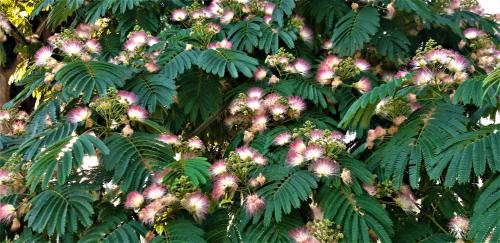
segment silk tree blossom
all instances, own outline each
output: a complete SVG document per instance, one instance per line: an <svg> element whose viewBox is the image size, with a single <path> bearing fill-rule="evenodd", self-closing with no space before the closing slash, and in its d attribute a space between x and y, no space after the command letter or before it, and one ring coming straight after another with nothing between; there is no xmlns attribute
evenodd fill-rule
<svg viewBox="0 0 500 243"><path fill-rule="evenodd" d="M366 60L362 59L357 59L354 63L354 64L359 70L364 71L368 71L366 70L370 69L370 65L371 66Z"/></svg>
<svg viewBox="0 0 500 243"><path fill-rule="evenodd" d="M91 53L99 54L100 53L102 48L101 47L100 43L96 40L95 39L91 39L85 42L85 48Z"/></svg>
<svg viewBox="0 0 500 243"><path fill-rule="evenodd" d="M64 53L70 56L80 56L82 53L83 47L80 41L70 39L64 42L61 48Z"/></svg>
<svg viewBox="0 0 500 243"><path fill-rule="evenodd" d="M282 132L284 133L280 133L278 136L277 135L273 141L274 144L278 146L282 146L288 144L291 140L292 137L290 133L286 132Z"/></svg>
<svg viewBox="0 0 500 243"><path fill-rule="evenodd" d="M4 110L0 110L0 122L2 121L6 121L11 119L11 116L9 112Z"/></svg>
<svg viewBox="0 0 500 243"><path fill-rule="evenodd" d="M291 143L290 148L291 150L301 154L305 152L307 147L306 146L306 145L302 139L296 139Z"/></svg>
<svg viewBox="0 0 500 243"><path fill-rule="evenodd" d="M224 12L220 19L220 23L225 24L227 24L231 22L234 17L234 12L230 10L224 10Z"/></svg>
<svg viewBox="0 0 500 243"><path fill-rule="evenodd" d="M407 185L402 185L400 191L397 195L396 200L395 198L396 203L406 212L419 214L420 210L418 206L419 204L411 190L409 186Z"/></svg>
<svg viewBox="0 0 500 243"><path fill-rule="evenodd" d="M304 156L300 153L297 152L293 150L289 150L287 154L287 164L293 167L302 165L305 161L305 160Z"/></svg>
<svg viewBox="0 0 500 243"><path fill-rule="evenodd" d="M129 117L131 120L142 121L146 120L148 117L148 113L143 107L136 105L131 105L128 110L127 113Z"/></svg>
<svg viewBox="0 0 500 243"><path fill-rule="evenodd" d="M305 26L303 26L299 31L299 35L304 41L308 43L312 43L314 35L312 30L309 28Z"/></svg>
<svg viewBox="0 0 500 243"><path fill-rule="evenodd" d="M250 194L252 195L248 195L245 199L245 208L248 214L250 215L254 215L263 209L265 205L265 201L260 197L256 194Z"/></svg>
<svg viewBox="0 0 500 243"><path fill-rule="evenodd" d="M179 136L175 135L167 134L161 134L158 138L158 140L164 143L172 145L179 145L181 142Z"/></svg>
<svg viewBox="0 0 500 243"><path fill-rule="evenodd" d="M85 39L89 39L92 37L92 33L94 29L94 26L86 24L79 24L75 30L75 34L78 38Z"/></svg>
<svg viewBox="0 0 500 243"><path fill-rule="evenodd" d="M312 130L309 134L310 141L313 142L319 141L320 139L324 137L324 132L322 130L318 129L313 129L315 130Z"/></svg>
<svg viewBox="0 0 500 243"><path fill-rule="evenodd" d="M255 97L250 97L252 98L247 98L245 101L246 105L250 110L254 111L258 110L262 108L262 103L260 99Z"/></svg>
<svg viewBox="0 0 500 243"><path fill-rule="evenodd" d="M146 63L145 62L144 66L148 72L153 73L159 71L160 68L159 67L154 61L150 61Z"/></svg>
<svg viewBox="0 0 500 243"><path fill-rule="evenodd" d="M271 2L266 1L265 3L264 1L264 11L265 15L272 16L275 9L275 4Z"/></svg>
<svg viewBox="0 0 500 243"><path fill-rule="evenodd" d="M188 138L187 145L188 147L193 150L201 150L205 148L203 141L196 136L189 139Z"/></svg>
<svg viewBox="0 0 500 243"><path fill-rule="evenodd" d="M301 112L305 110L306 106L305 101L301 98L297 96L292 96L288 98L288 104L291 110L298 112Z"/></svg>
<svg viewBox="0 0 500 243"><path fill-rule="evenodd" d="M266 181L265 175L264 177L260 172L259 175L257 177L250 179L248 183L250 186L256 188L254 187L259 187L263 185Z"/></svg>
<svg viewBox="0 0 500 243"><path fill-rule="evenodd" d="M125 208L137 208L141 207L144 202L144 196L140 193L136 191L135 191L128 193L125 203Z"/></svg>
<svg viewBox="0 0 500 243"><path fill-rule="evenodd" d="M17 120L12 123L12 132L15 134L20 134L25 132L27 126L26 122L19 120Z"/></svg>
<svg viewBox="0 0 500 243"><path fill-rule="evenodd" d="M289 234L289 235L295 243L319 243L319 241L311 235L307 227L301 227L290 231Z"/></svg>
<svg viewBox="0 0 500 243"><path fill-rule="evenodd" d="M338 163L329 159L325 158L320 158L311 165L310 170L314 172L316 176L321 177L328 177L333 176L338 174L340 170L340 167Z"/></svg>
<svg viewBox="0 0 500 243"><path fill-rule="evenodd" d="M88 107L80 106L81 107L76 107L69 111L68 114L68 119L70 123L78 123L84 121L90 117L91 116L91 112L89 108Z"/></svg>
<svg viewBox="0 0 500 243"><path fill-rule="evenodd" d="M254 152L254 155L252 159L253 163L255 163L257 165L261 166L265 166L267 163L267 158L265 157L261 154L256 152L255 154Z"/></svg>
<svg viewBox="0 0 500 243"><path fill-rule="evenodd" d="M267 71L264 68L260 67L261 68L257 68L254 72L254 78L259 81L264 79L267 75Z"/></svg>
<svg viewBox="0 0 500 243"><path fill-rule="evenodd" d="M38 66L43 66L47 65L52 58L53 50L51 47L47 46L40 48L35 54L35 64Z"/></svg>
<svg viewBox="0 0 500 243"><path fill-rule="evenodd" d="M466 28L463 33L466 39L472 40L470 39L475 39L484 35L484 32L478 29L474 28Z"/></svg>
<svg viewBox="0 0 500 243"><path fill-rule="evenodd" d="M129 104L129 105L137 103L138 99L138 98L135 93L129 91L121 90L117 92L117 95L119 99L120 103Z"/></svg>
<svg viewBox="0 0 500 243"><path fill-rule="evenodd" d="M188 16L188 13L183 9L177 9L173 11L172 12L171 19L178 22L186 20Z"/></svg>
<svg viewBox="0 0 500 243"><path fill-rule="evenodd" d="M370 80L366 77L362 77L358 82L355 83L354 82L352 86L358 90L358 91L362 93L366 93L370 91L372 87Z"/></svg>
<svg viewBox="0 0 500 243"><path fill-rule="evenodd" d="M220 200L225 193L229 191L230 192L235 192L238 187L238 178L232 174L223 174L225 175L218 176L215 181L213 185L212 193L212 197L216 200Z"/></svg>
<svg viewBox="0 0 500 243"><path fill-rule="evenodd" d="M276 104L270 107L269 110L271 114L275 117L281 117L286 113L287 109L287 107L286 106L279 103L276 103Z"/></svg>
<svg viewBox="0 0 500 243"><path fill-rule="evenodd" d="M305 60L301 58L297 58L294 63L293 66L293 67L297 73L302 74L300 75L306 76L311 68L310 64Z"/></svg>
<svg viewBox="0 0 500 243"><path fill-rule="evenodd" d="M250 130L256 132L260 132L264 131L267 127L268 117L265 115L258 114L260 115L255 115L252 119L252 125Z"/></svg>
<svg viewBox="0 0 500 243"><path fill-rule="evenodd" d="M252 87L247 90L247 96L250 98L262 98L264 94L264 90L262 88L258 87Z"/></svg>
<svg viewBox="0 0 500 243"><path fill-rule="evenodd" d="M144 207L139 213L139 218L144 224L148 225L152 225L154 222L156 215L160 213L163 208L164 208L161 201L157 200L155 200L149 204Z"/></svg>
<svg viewBox="0 0 500 243"><path fill-rule="evenodd" d="M235 149L236 154L238 155L240 159L246 161L251 160L254 156L256 151L252 148L248 146L243 146Z"/></svg>
<svg viewBox="0 0 500 243"><path fill-rule="evenodd" d="M0 204L0 221L4 223L10 223L15 216L16 214L16 208L11 204Z"/></svg>
<svg viewBox="0 0 500 243"><path fill-rule="evenodd" d="M193 214L197 221L199 221L203 220L206 216L208 212L209 205L210 203L208 197L204 194L200 192L196 192L196 193L189 194L186 198L185 203L183 203L183 207L188 211Z"/></svg>
<svg viewBox="0 0 500 243"><path fill-rule="evenodd" d="M377 194L377 189L376 185L368 184L364 184L363 182L362 187L370 196L376 196Z"/></svg>
<svg viewBox="0 0 500 243"><path fill-rule="evenodd" d="M468 231L469 225L469 221L470 220L465 217L461 216L455 216L450 219L450 220L448 225L451 232L456 238L461 239L465 238L466 235Z"/></svg>
<svg viewBox="0 0 500 243"><path fill-rule="evenodd" d="M434 75L436 75L429 69L424 67L424 68L419 69L417 73L414 77L414 79L417 85L421 85L429 83L434 79Z"/></svg>
<svg viewBox="0 0 500 243"><path fill-rule="evenodd" d="M144 45L147 43L148 39L147 33L143 31L134 31L136 32L132 32L129 36L129 40L130 40L135 43L139 47Z"/></svg>
<svg viewBox="0 0 500 243"><path fill-rule="evenodd" d="M159 184L152 184L146 188L143 192L144 197L151 200L160 198L164 195L165 195L167 191L165 187Z"/></svg>
<svg viewBox="0 0 500 243"><path fill-rule="evenodd" d="M316 160L320 158L324 155L324 148L320 146L315 144L310 144L312 145L307 146L305 151L304 152L304 156L306 160Z"/></svg>
<svg viewBox="0 0 500 243"><path fill-rule="evenodd" d="M225 173L228 172L225 160L222 159L212 164L209 169L211 175L215 177L216 177Z"/></svg>

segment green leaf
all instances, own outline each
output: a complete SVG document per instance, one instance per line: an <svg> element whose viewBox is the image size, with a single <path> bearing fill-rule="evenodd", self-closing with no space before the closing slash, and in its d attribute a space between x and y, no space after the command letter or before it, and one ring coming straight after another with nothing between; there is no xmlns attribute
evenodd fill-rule
<svg viewBox="0 0 500 243"><path fill-rule="evenodd" d="M209 168L211 164L207 160L207 158L201 157L189 158L191 159L175 161L165 167L173 170L164 177L164 181L171 183L177 178L182 175L184 175L190 178L193 185L197 187L201 184L206 184L210 177Z"/></svg>
<svg viewBox="0 0 500 243"><path fill-rule="evenodd" d="M391 236L393 233L393 224L387 211L374 199L365 195L359 195L359 196L342 191L342 189L335 189L324 185L319 192L318 197L319 204L324 212L324 217L333 221L338 224L342 225L345 239L348 242L370 242L368 229L374 230L373 231L381 242L391 242Z"/></svg>
<svg viewBox="0 0 500 243"><path fill-rule="evenodd" d="M218 49L214 50L210 49L201 52L199 59L199 67L208 73L216 74L220 77L224 77L226 69L230 76L234 78L239 77L238 71L247 77L252 77L253 73L256 69L256 65L258 65L258 61L254 58L247 55L243 52L234 50L223 49Z"/></svg>
<svg viewBox="0 0 500 243"><path fill-rule="evenodd" d="M129 10L122 14L120 14L116 17L118 21L117 31L121 34L123 40L131 30L132 31L136 25L140 26L144 31L155 33L158 29L160 25L160 19L156 11L150 8L144 7L149 5L141 5L141 7L137 7L131 10Z"/></svg>
<svg viewBox="0 0 500 243"><path fill-rule="evenodd" d="M291 215L284 215L282 222L272 222L271 225L267 226L261 222L256 223L249 226L244 233L244 242L280 242L285 243L292 242L292 240L289 236L289 232L294 229L303 226L303 221L299 214L295 213Z"/></svg>
<svg viewBox="0 0 500 243"><path fill-rule="evenodd" d="M262 23L262 19L258 18L253 18L249 20L242 20L232 26L229 30L227 34L234 47L239 50L243 51L243 50L249 53L253 52L254 47L257 47L259 42L259 38L262 34L260 30L260 23Z"/></svg>
<svg viewBox="0 0 500 243"><path fill-rule="evenodd" d="M25 218L32 230L39 233L46 231L50 237L55 233L59 235L63 235L67 232L77 232L81 225L86 227L92 224L91 217L94 213L92 206L94 199L90 193L77 186L63 186L41 192L30 201L32 207L28 212Z"/></svg>
<svg viewBox="0 0 500 243"><path fill-rule="evenodd" d="M68 177L72 173L72 169L80 167L84 156L88 155L92 156L96 154L96 149L98 149L104 154L108 154L109 151L102 141L92 135L86 134L78 136L71 136L48 146L46 149L35 157L32 165L29 167L27 177L27 184L30 185L30 191L35 191L39 181L42 181L42 188L46 188L54 175L57 177L57 182L60 186L65 183Z"/></svg>
<svg viewBox="0 0 500 243"><path fill-rule="evenodd" d="M189 115L190 121L195 122L200 120L205 121L210 115L217 111L222 103L222 97L219 82L215 79L193 73L189 73L179 78L180 85L178 92L179 103L185 114Z"/></svg>
<svg viewBox="0 0 500 243"><path fill-rule="evenodd" d="M491 242L498 242L500 239L500 235L498 231L500 228L500 221L498 220L500 217L500 178L498 175L490 179L477 200L476 200L470 221L470 228L467 238L475 242L485 242L487 238L491 235Z"/></svg>
<svg viewBox="0 0 500 243"><path fill-rule="evenodd" d="M142 75L138 76L131 82L127 83L127 88L136 94L139 98L139 104L142 106L147 107L148 111L155 112L157 104L161 105L163 109L168 109L173 104L174 100L174 96L176 96L176 89L174 80L165 75L161 74L151 74L147 75Z"/></svg>
<svg viewBox="0 0 500 243"><path fill-rule="evenodd" d="M291 15L293 10L295 7L295 0L274 0L275 5L276 5L274 10L273 12L272 19L277 22L279 26L283 26L284 24L284 19L285 15Z"/></svg>
<svg viewBox="0 0 500 243"><path fill-rule="evenodd" d="M159 65L163 66L161 72L164 75L172 79L176 78L178 75L182 74L188 70L194 65L198 62L199 52L198 50L187 50L179 48L171 48L173 49L168 49L162 52L162 54L159 58L158 63Z"/></svg>
<svg viewBox="0 0 500 243"><path fill-rule="evenodd" d="M181 218L177 218L166 226L166 237L167 238L166 242L179 243L196 242L202 243L206 242L203 236L206 233L202 229L195 225L193 221Z"/></svg>
<svg viewBox="0 0 500 243"><path fill-rule="evenodd" d="M63 85L62 93L66 98L83 96L85 101L89 102L94 93L94 89L100 96L104 96L109 88L115 89L124 85L125 83L125 79L129 79L129 74L124 67L104 62L96 61L85 62L81 61L77 61L67 64L56 73L56 80Z"/></svg>
<svg viewBox="0 0 500 243"><path fill-rule="evenodd" d="M308 100L324 109L329 107L328 101L333 102L336 100L332 91L332 90L327 87L321 85L314 81L310 80L304 80L301 79L297 80L283 80L278 83L275 88L282 94L287 96L296 95Z"/></svg>
<svg viewBox="0 0 500 243"><path fill-rule="evenodd" d="M342 56L353 55L355 51L362 49L366 42L370 41L371 37L376 33L379 27L379 14L376 8L369 7L365 7L358 11L352 11L340 19L335 26L332 39L334 47L334 51Z"/></svg>
<svg viewBox="0 0 500 243"><path fill-rule="evenodd" d="M263 31L258 44L259 49L264 50L266 54L271 53L269 52L276 53L280 47L280 39L285 43L288 48L294 48L295 46L294 42L297 38L296 34L292 31L287 31L281 28L273 28L272 26L265 24L261 24L259 28Z"/></svg>
<svg viewBox="0 0 500 243"><path fill-rule="evenodd" d="M144 237L147 231L141 222L133 220L128 220L125 214L118 214L116 215L111 215L105 218L103 222L93 227L88 229L80 239L77 243L85 243L100 242L105 243L124 242L131 243L135 242L140 243L140 236Z"/></svg>
<svg viewBox="0 0 500 243"><path fill-rule="evenodd" d="M396 61L400 60L402 61L406 59L408 55L410 44L411 44L405 34L394 25L392 26L385 24L383 28L378 31L376 35L372 39L372 41L375 46L380 54L387 57L392 61Z"/></svg>
<svg viewBox="0 0 500 243"><path fill-rule="evenodd" d="M486 105L495 106L497 101L496 102L497 97L496 93L492 87L493 86L485 87L487 86L486 82L488 78L486 78L484 84L483 82L471 79L465 81L461 83L454 94L452 103L455 104L463 103L465 105L469 104L473 104L478 107L482 107ZM490 75L495 73L493 71Z"/></svg>

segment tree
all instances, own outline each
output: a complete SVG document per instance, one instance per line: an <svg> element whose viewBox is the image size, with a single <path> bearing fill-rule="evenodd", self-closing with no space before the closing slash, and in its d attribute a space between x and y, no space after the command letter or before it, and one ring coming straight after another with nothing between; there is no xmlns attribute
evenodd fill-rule
<svg viewBox="0 0 500 243"><path fill-rule="evenodd" d="M17 46L15 52L5 51L3 81L10 79L20 88L0 110L0 200L1 238L7 241L32 242L58 241L73 242L194 242L388 242L499 241L500 136L498 124L484 125L478 121L499 112L498 19L484 14L473 1L440 1L402 0L398 1L256 0L189 1L149 0L45 0L23 1L22 5L3 4L1 27L5 47Z"/></svg>

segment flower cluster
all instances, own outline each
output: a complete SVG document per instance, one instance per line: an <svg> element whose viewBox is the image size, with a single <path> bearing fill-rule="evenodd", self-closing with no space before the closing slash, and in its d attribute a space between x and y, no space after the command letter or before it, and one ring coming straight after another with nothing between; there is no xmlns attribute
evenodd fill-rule
<svg viewBox="0 0 500 243"><path fill-rule="evenodd" d="M465 238L466 235L469 227L469 219L465 217L461 216L455 216L450 219L450 220L448 225L451 232L457 239L461 239Z"/></svg>
<svg viewBox="0 0 500 243"><path fill-rule="evenodd" d="M344 237L339 225L337 225L333 222L329 220L325 219L315 219L308 222L305 227L301 227L290 231L289 235L295 243L333 243L338 242Z"/></svg>
<svg viewBox="0 0 500 243"><path fill-rule="evenodd" d="M281 122L300 117L301 112L305 110L306 106L305 101L299 97L295 96L287 97L283 97L276 93L265 94L264 90L257 87L248 89L245 95L242 93L230 104L229 109L230 116L226 117L226 125L232 127L237 126L245 128L249 128L248 132L252 134L263 131L268 127L268 123L273 122Z"/></svg>
<svg viewBox="0 0 500 243"><path fill-rule="evenodd" d="M316 79L320 84L324 85L328 85L334 88L339 87L343 82L345 80L352 78L358 74L362 71L367 71L371 66L366 60L362 59L358 59L354 60L350 58L343 59L335 55L330 54L320 63L316 75ZM357 89L361 92L368 92L371 88L371 82L366 77L362 77L359 81L353 84L352 86Z"/></svg>
<svg viewBox="0 0 500 243"><path fill-rule="evenodd" d="M199 137L195 136L186 140L183 139L181 135L167 134L161 134L157 139L163 143L171 145L175 153L180 155L179 159L187 159L199 156L206 148L203 142Z"/></svg>
<svg viewBox="0 0 500 243"><path fill-rule="evenodd" d="M481 30L474 28L466 28L463 33L468 42L462 42L461 45L467 45L471 50L470 58L481 68L486 72L490 72L496 68L500 66L500 51L486 33Z"/></svg>
<svg viewBox="0 0 500 243"><path fill-rule="evenodd" d="M152 73L156 72L160 69L157 64L157 60L160 53L159 51L153 51L149 52L147 48L159 43L160 40L156 37L149 34L143 31L134 31L129 34L127 39L123 47L123 51L109 62L116 64L122 64L138 68L139 67L144 67L147 71Z"/></svg>
<svg viewBox="0 0 500 243"><path fill-rule="evenodd" d="M428 85L440 87L447 87L452 84L456 83L460 83L468 77L467 70L469 63L463 56L452 50L444 49L437 47L418 55L411 60L411 65L416 74L413 78L416 85Z"/></svg>
<svg viewBox="0 0 500 243"><path fill-rule="evenodd" d="M343 138L343 134L337 131L333 131L316 129L312 123L306 122L304 128L295 129L293 134L286 132L279 134L274 140L274 144L278 146L289 144L289 149L287 157L287 163L291 166L301 166L305 164L309 164L309 169L319 177L329 177L340 174L340 165L336 160L340 154L345 152L346 147L342 140Z"/></svg>
<svg viewBox="0 0 500 243"><path fill-rule="evenodd" d="M27 123L29 116L25 111L7 110L0 110L0 131L2 134L9 135L19 135L25 132L26 131ZM50 122L50 117L49 120Z"/></svg>
<svg viewBox="0 0 500 243"><path fill-rule="evenodd" d="M402 185L400 191L401 192L398 192L396 196L395 201L405 212L417 214L420 212L420 204L419 199L418 201L408 185Z"/></svg>

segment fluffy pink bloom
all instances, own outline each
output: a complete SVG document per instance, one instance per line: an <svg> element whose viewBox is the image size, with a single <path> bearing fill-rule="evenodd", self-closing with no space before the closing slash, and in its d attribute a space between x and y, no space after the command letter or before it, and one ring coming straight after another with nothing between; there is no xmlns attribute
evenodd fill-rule
<svg viewBox="0 0 500 243"><path fill-rule="evenodd" d="M282 146L289 143L292 137L290 133L286 132L282 132L284 133L280 133L278 136L277 135L273 141L274 144L280 146Z"/></svg>
<svg viewBox="0 0 500 243"><path fill-rule="evenodd" d="M234 16L234 12L230 10L224 10L224 12L220 19L220 21L222 24L226 24L230 23Z"/></svg>
<svg viewBox="0 0 500 243"><path fill-rule="evenodd" d="M266 115L259 115L261 114L253 116L251 130L256 132L260 132L265 130L267 126L268 119Z"/></svg>
<svg viewBox="0 0 500 243"><path fill-rule="evenodd" d="M269 25L270 24L272 20L272 16L268 15L264 16L263 19L264 23L265 23Z"/></svg>
<svg viewBox="0 0 500 243"><path fill-rule="evenodd" d="M364 93L368 92L370 91L372 87L371 83L369 79L365 77L362 77L358 82L354 83L353 82L353 87L357 89L359 92Z"/></svg>
<svg viewBox="0 0 500 243"><path fill-rule="evenodd" d="M91 37L92 32L93 28L91 25L85 24L79 24L75 30L75 33L78 38L85 39L90 39Z"/></svg>
<svg viewBox="0 0 500 243"><path fill-rule="evenodd" d="M345 136L342 132L336 131L332 131L331 134L331 138L338 140L340 140L344 139L344 135Z"/></svg>
<svg viewBox="0 0 500 243"><path fill-rule="evenodd" d="M227 192L225 191L230 191L234 192L238 187L237 181L238 183L238 181L237 177L231 174L225 174L218 177L217 178L213 185L212 196L214 199L218 200Z"/></svg>
<svg viewBox="0 0 500 243"><path fill-rule="evenodd" d="M46 65L51 58L51 57L53 53L53 49L50 47L46 46L41 48L35 53L35 64L38 66L42 66Z"/></svg>
<svg viewBox="0 0 500 243"><path fill-rule="evenodd" d="M227 167L225 161L222 159L212 164L209 169L211 175L214 176L218 176L227 172Z"/></svg>
<svg viewBox="0 0 500 243"><path fill-rule="evenodd" d="M246 105L250 110L254 111L256 110L261 109L262 105L261 100L258 98L252 97L245 99Z"/></svg>
<svg viewBox="0 0 500 243"><path fill-rule="evenodd" d="M310 234L309 230L305 227L301 227L290 231L289 234L289 235L295 243L319 243L319 241Z"/></svg>
<svg viewBox="0 0 500 243"><path fill-rule="evenodd" d="M366 60L362 59L357 59L354 63L356 67L362 71L367 71L370 67L370 65Z"/></svg>
<svg viewBox="0 0 500 243"><path fill-rule="evenodd" d="M420 210L417 205L418 203L416 199L409 186L407 185L401 185L401 190L398 194L395 201L397 202L397 203L404 211L414 213L418 213Z"/></svg>
<svg viewBox="0 0 500 243"><path fill-rule="evenodd" d="M148 115L148 113L143 107L136 105L131 105L129 108L127 113L130 119L139 121L143 121L147 119Z"/></svg>
<svg viewBox="0 0 500 243"><path fill-rule="evenodd" d="M16 212L15 213L15 208L13 205L9 204L0 204L0 221L5 223L9 223L15 216Z"/></svg>
<svg viewBox="0 0 500 243"><path fill-rule="evenodd" d="M173 21L177 21L177 22L181 21L186 20L188 16L187 12L183 9L177 9L173 11L171 17Z"/></svg>
<svg viewBox="0 0 500 243"><path fill-rule="evenodd" d="M363 182L362 187L370 196L375 196L377 193L377 187L374 185L368 184L364 184Z"/></svg>
<svg viewBox="0 0 500 243"><path fill-rule="evenodd" d="M128 91L121 90L117 92L117 95L120 100L121 103L134 104L138 101L138 97L135 94L135 93Z"/></svg>
<svg viewBox="0 0 500 243"><path fill-rule="evenodd" d="M264 3L264 11L265 15L267 15L271 16L273 13L275 8L275 4L267 1L265 2Z"/></svg>
<svg viewBox="0 0 500 243"><path fill-rule="evenodd" d="M100 44L97 40L93 39L91 39L87 41L86 40L85 47L90 53L96 53L96 54L100 53L101 49L101 45Z"/></svg>
<svg viewBox="0 0 500 243"><path fill-rule="evenodd" d="M484 32L478 29L474 28L466 28L463 33L466 39L475 39L485 34L484 33Z"/></svg>
<svg viewBox="0 0 500 243"><path fill-rule="evenodd" d="M147 225L151 225L154 223L155 217L160 211L163 207L160 201L155 200L142 209L139 213L139 218L143 223Z"/></svg>
<svg viewBox="0 0 500 243"><path fill-rule="evenodd" d="M265 107L270 107L274 105L279 101L280 97L280 95L276 93L269 93L269 94L265 96L264 100L262 102Z"/></svg>
<svg viewBox="0 0 500 243"><path fill-rule="evenodd" d="M64 42L62 47L61 48L63 52L70 56L77 56L81 55L82 51L83 48L81 43L79 41L75 40L68 40Z"/></svg>
<svg viewBox="0 0 500 243"><path fill-rule="evenodd" d="M291 110L298 112L301 112L305 110L306 106L305 101L301 98L297 96L292 96L288 98L288 104Z"/></svg>
<svg viewBox="0 0 500 243"><path fill-rule="evenodd" d="M255 150L252 148L248 146L243 146L235 149L236 154L240 157L241 160L249 160L253 158L255 154Z"/></svg>
<svg viewBox="0 0 500 243"><path fill-rule="evenodd" d="M177 135L165 134L161 134L158 138L158 140L164 143L173 145L172 144L176 145L180 144L180 139Z"/></svg>
<svg viewBox="0 0 500 243"><path fill-rule="evenodd" d="M144 202L144 196L138 192L134 191L129 193L125 202L125 208L137 208L141 206Z"/></svg>
<svg viewBox="0 0 500 243"><path fill-rule="evenodd" d="M297 72L298 73L302 75L307 75L311 67L309 63L303 59L301 58L297 58L294 63L293 66L294 68Z"/></svg>
<svg viewBox="0 0 500 243"><path fill-rule="evenodd" d="M269 108L270 113L271 113L273 116L278 117L286 113L287 108L286 106L279 103L277 103Z"/></svg>
<svg viewBox="0 0 500 243"><path fill-rule="evenodd" d="M7 111L0 110L0 121L5 121L11 119L11 116L9 112Z"/></svg>
<svg viewBox="0 0 500 243"><path fill-rule="evenodd" d="M265 158L262 154L255 152L255 153L252 159L253 163L257 164L258 165L263 166L267 164L267 158Z"/></svg>
<svg viewBox="0 0 500 243"><path fill-rule="evenodd" d="M321 48L322 46L322 49L329 50L333 48L333 43L331 39L325 39L327 40L323 41Z"/></svg>
<svg viewBox="0 0 500 243"><path fill-rule="evenodd" d="M245 208L248 214L250 215L254 215L264 208L265 204L264 200L256 194L250 194L252 195L248 195L245 199Z"/></svg>
<svg viewBox="0 0 500 243"><path fill-rule="evenodd" d="M205 147L202 140L195 136L189 139L188 138L187 144L190 149L197 150L201 150L205 148Z"/></svg>
<svg viewBox="0 0 500 243"><path fill-rule="evenodd" d="M0 182L3 182L8 181L12 179L10 173L10 171L4 169L0 169Z"/></svg>
<svg viewBox="0 0 500 243"><path fill-rule="evenodd" d="M288 164L293 167L294 166L298 166L302 164L305 160L304 156L301 154L293 150L289 150L287 156L287 164Z"/></svg>
<svg viewBox="0 0 500 243"><path fill-rule="evenodd" d="M196 192L191 194L187 196L186 201L184 205L185 208L194 215L197 220L199 221L203 220L206 216L208 211L209 204L209 200L207 196L200 192Z"/></svg>
<svg viewBox="0 0 500 243"><path fill-rule="evenodd" d="M318 129L315 129L311 131L309 135L310 139L310 141L314 142L319 140L324 137L324 132L322 130Z"/></svg>
<svg viewBox="0 0 500 243"><path fill-rule="evenodd" d="M159 70L159 66L153 61L150 61L146 63L145 62L144 66L148 72L153 73L158 71Z"/></svg>
<svg viewBox="0 0 500 243"><path fill-rule="evenodd" d="M341 63L342 59L335 55L329 55L321 62L320 67L320 69L330 69L337 66Z"/></svg>
<svg viewBox="0 0 500 243"><path fill-rule="evenodd" d="M450 219L450 220L448 225L451 232L455 237L461 239L465 237L467 233L469 226L469 221L470 220L465 217L461 216L455 216Z"/></svg>
<svg viewBox="0 0 500 243"><path fill-rule="evenodd" d="M152 46L160 42L160 39L157 37L156 37L153 36L149 38L147 44L149 45L147 46Z"/></svg>
<svg viewBox="0 0 500 243"><path fill-rule="evenodd" d="M310 170L314 172L318 177L329 177L338 174L340 170L339 164L336 162L329 159L323 158L316 160L312 165L311 164Z"/></svg>
<svg viewBox="0 0 500 243"><path fill-rule="evenodd" d="M330 83L330 80L334 78L334 72L328 69L324 70L318 70L317 74L316 75L316 79L319 83L324 85Z"/></svg>
<svg viewBox="0 0 500 243"><path fill-rule="evenodd" d="M314 35L312 30L309 28L305 26L299 30L299 36L306 42L311 43L313 39Z"/></svg>
<svg viewBox="0 0 500 243"><path fill-rule="evenodd" d="M267 72L264 68L260 67L261 68L257 68L254 73L254 77L255 79L261 81L259 80L263 80L266 77L267 73Z"/></svg>
<svg viewBox="0 0 500 243"><path fill-rule="evenodd" d="M318 145L313 144L308 146L307 146L305 151L304 152L304 156L306 160L316 160L320 158L324 155L324 148Z"/></svg>
<svg viewBox="0 0 500 243"><path fill-rule="evenodd" d="M463 57L460 55L458 55L456 56L448 62L447 67L449 69L454 72L457 72L465 70L469 65L468 61Z"/></svg>
<svg viewBox="0 0 500 243"><path fill-rule="evenodd" d="M134 43L139 47L142 46L146 44L148 40L146 32L142 31L134 31L136 32L132 32L129 36L128 39Z"/></svg>
<svg viewBox="0 0 500 243"><path fill-rule="evenodd" d="M247 96L250 98L261 98L264 94L264 90L262 88L258 87L252 87L247 90Z"/></svg>
<svg viewBox="0 0 500 243"><path fill-rule="evenodd" d="M420 68L417 73L414 77L414 81L415 80L417 85L421 85L426 84L433 80L434 78L434 74L430 69L426 68Z"/></svg>
<svg viewBox="0 0 500 243"><path fill-rule="evenodd" d="M26 122L19 120L15 120L12 125L12 129L13 133L18 134L19 134L23 133L26 129L27 126Z"/></svg>
<svg viewBox="0 0 500 243"><path fill-rule="evenodd" d="M302 139L296 139L291 143L290 148L290 149L298 153L303 154L306 150L306 146Z"/></svg>
<svg viewBox="0 0 500 243"><path fill-rule="evenodd" d="M166 188L161 185L157 184L152 184L146 188L143 192L144 197L148 199L157 199L162 197L167 192Z"/></svg>
<svg viewBox="0 0 500 243"><path fill-rule="evenodd" d="M68 119L70 123L76 123L84 121L88 118L90 117L91 113L90 109L86 107L80 106L81 107L76 107L69 111L68 114Z"/></svg>

